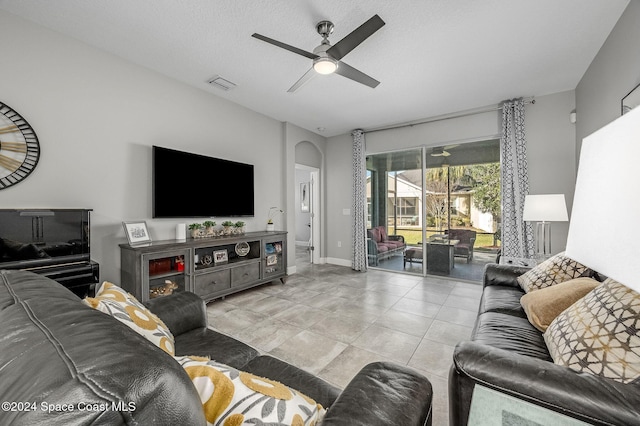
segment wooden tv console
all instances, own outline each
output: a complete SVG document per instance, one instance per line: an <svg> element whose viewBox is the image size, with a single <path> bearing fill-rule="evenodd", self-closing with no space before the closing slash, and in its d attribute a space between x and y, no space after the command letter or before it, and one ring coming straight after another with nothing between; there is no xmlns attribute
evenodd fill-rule
<svg viewBox="0 0 640 426"><path fill-rule="evenodd" d="M121 244L121 286L143 303L153 297L162 297L176 291L192 291L208 301L278 279L285 284L287 267L286 232L280 231L269 232L261 231L247 233L240 235L193 239L157 241L142 245Z"/></svg>

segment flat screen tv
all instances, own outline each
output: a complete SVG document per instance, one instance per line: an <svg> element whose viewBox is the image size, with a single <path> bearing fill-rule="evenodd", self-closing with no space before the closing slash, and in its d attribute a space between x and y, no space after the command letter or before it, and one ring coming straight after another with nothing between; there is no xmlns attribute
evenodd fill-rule
<svg viewBox="0 0 640 426"><path fill-rule="evenodd" d="M253 165L155 146L153 146L152 173L152 217L157 218L222 217L254 216L254 169Z"/></svg>

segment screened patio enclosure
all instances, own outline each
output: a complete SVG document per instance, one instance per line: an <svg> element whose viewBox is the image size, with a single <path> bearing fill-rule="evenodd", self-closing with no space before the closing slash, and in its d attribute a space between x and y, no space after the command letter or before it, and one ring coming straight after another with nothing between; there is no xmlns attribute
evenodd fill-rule
<svg viewBox="0 0 640 426"><path fill-rule="evenodd" d="M430 274L475 281L481 280L484 264L495 261L499 247L500 195L500 158L499 139L436 147L426 147L369 155L366 160L367 170L367 206L368 262L370 267L425 275Z"/></svg>

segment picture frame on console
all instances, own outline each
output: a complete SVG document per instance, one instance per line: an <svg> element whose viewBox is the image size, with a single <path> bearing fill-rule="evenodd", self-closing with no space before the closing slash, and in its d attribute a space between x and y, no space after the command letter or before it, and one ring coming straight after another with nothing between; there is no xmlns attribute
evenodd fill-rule
<svg viewBox="0 0 640 426"><path fill-rule="evenodd" d="M149 243L151 242L151 238L145 221L137 221L133 222L122 222L128 242L131 246Z"/></svg>

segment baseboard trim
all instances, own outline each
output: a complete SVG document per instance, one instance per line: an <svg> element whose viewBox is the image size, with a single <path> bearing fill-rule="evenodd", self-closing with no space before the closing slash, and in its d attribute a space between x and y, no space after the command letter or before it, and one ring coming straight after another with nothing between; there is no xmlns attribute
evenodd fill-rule
<svg viewBox="0 0 640 426"><path fill-rule="evenodd" d="M352 267L352 263L351 260L336 258L327 257L326 259L326 263L334 265L349 267Z"/></svg>

